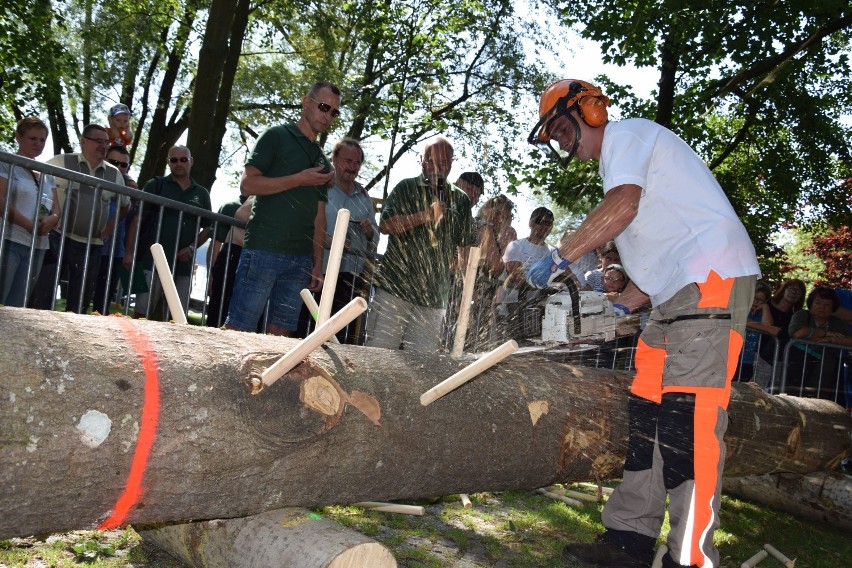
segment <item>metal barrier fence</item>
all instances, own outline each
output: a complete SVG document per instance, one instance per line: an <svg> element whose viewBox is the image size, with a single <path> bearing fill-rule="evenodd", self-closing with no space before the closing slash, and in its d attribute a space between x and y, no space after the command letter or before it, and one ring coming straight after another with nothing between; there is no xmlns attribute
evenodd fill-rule
<svg viewBox="0 0 852 568"><path fill-rule="evenodd" d="M796 396L828 399L848 407L852 406L852 388L850 370L852 359L849 348L839 345L796 339L791 339L784 348L784 362L780 385L782 392Z"/></svg>
<svg viewBox="0 0 852 568"><path fill-rule="evenodd" d="M744 361L745 352L741 353L735 380L753 380L770 393L781 393L830 399L852 407L852 379L850 350L842 346L801 340L789 340L782 352L778 338L750 328L747 332L759 335L755 361ZM105 190L140 202L140 208L157 207L154 243L161 239L165 210L178 211L175 233L179 233L185 215L195 216L195 236L200 232L203 218L211 224L211 235L215 235L220 224L243 229L246 224L235 219L139 190L124 187L101 179L0 151L0 161L11 165L0 227L0 268L8 253L7 238L12 194L15 190L14 168L23 167L94 188L96 201ZM578 348L557 347L547 350L566 362L594 367L632 371L637 334L597 344L588 344ZM487 350L506 338L496 336L498 328L495 324L492 283L485 282L478 287L471 311L471 328L465 348L474 352ZM57 269L48 285L50 294L48 309L56 309L56 290L62 288L66 240L68 233L68 208L64 207L57 230L52 231L50 253L55 254ZM224 289L231 285L236 261L230 253L232 245L229 238L223 245L219 260L224 263L224 278L215 284L223 292L215 295L220 302L215 311L220 319L212 324L221 325L227 312ZM136 223L135 249L124 253L133 255L120 310L127 316L134 307L134 281L143 270L138 259L142 223ZM93 267L100 263L91 255L103 253L98 247L93 247L95 212L92 204L82 264L82 280L88 282ZM40 267L35 243L37 236L34 230L30 241L24 298L31 296ZM454 330L454 311L461 291L460 278L453 288L444 332L446 345L452 345ZM109 286L101 298L83 286L77 299L83 306L80 312L87 312L91 304L109 306ZM111 238L106 256L106 282L111 282L116 272L124 269L116 263L117 238ZM368 312L355 326L347 327L345 341L362 345ZM373 267L359 286L352 285L353 293L371 299L376 271ZM37 201L31 222L37 225L45 188L43 175L39 182ZM209 306L206 298L212 295L213 279L208 275L201 319L205 323ZM170 256L173 277L179 249L178 241L165 255ZM766 342L770 342L771 361L765 361L760 355ZM374 268L380 266L381 255L372 257ZM196 257L192 255L191 274L195 273ZM156 307L148 305L144 313L151 315ZM190 307L187 301L183 309L186 315ZM152 266L153 277L156 281L156 268ZM308 321L308 332L314 324ZM169 318L166 310L162 317Z"/></svg>
<svg viewBox="0 0 852 568"><path fill-rule="evenodd" d="M42 282L35 278L43 266L37 262L36 233L32 233L24 294L28 306L56 309L56 289L68 291L64 284L68 261L69 208L65 206L73 192L79 191L79 184L93 188L94 197L89 216L88 228L84 242L85 249L81 256L80 278L84 284L73 297L64 299L80 306L79 312L87 313L93 299L96 305L109 305L108 286L104 297L95 297L93 283L94 269L102 261L93 255L101 255L106 264L106 281L111 282L121 267L117 266L115 254L118 244L118 238L111 238L108 245L96 245L92 241L99 237L95 223L95 205L101 200L104 190L127 197L134 201L158 209L156 224L154 228L156 243L163 230L163 215L166 210L178 211L175 230L178 235L185 215L195 216L195 235L199 232L203 219L209 221L213 235L220 224L241 227L246 225L232 218L152 194L118 185L100 178L28 159L15 154L0 152L0 161L11 165L1 220L0 235L0 266L3 266L3 256L9 254L7 239L12 195L15 190L14 168L21 167L69 180L69 190L63 205L59 223L50 236L51 244L44 256L53 255L57 268L52 278L41 278ZM132 286L142 269L136 258L142 224L136 223L135 249L124 253L134 255L128 275L122 310L125 315L129 314L133 300ZM32 292L37 283L45 285L49 296L42 306L33 306ZM45 177L41 176L40 185L32 221L36 226L39 216L39 206L43 203ZM165 251L174 275L178 250L178 242L172 250ZM191 263L191 274L195 272L196 260L194 254ZM183 311L187 313L189 305L183 305ZM225 245L229 251L231 245L229 240ZM102 246L109 246L107 251L102 250ZM206 302L202 310L206 311Z"/></svg>

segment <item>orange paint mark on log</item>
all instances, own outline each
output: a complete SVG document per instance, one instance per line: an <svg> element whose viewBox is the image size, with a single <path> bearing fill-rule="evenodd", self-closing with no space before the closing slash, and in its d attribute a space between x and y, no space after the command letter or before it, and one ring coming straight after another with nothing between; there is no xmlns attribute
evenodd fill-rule
<svg viewBox="0 0 852 568"><path fill-rule="evenodd" d="M142 483L156 435L160 409L159 384L157 360L156 354L147 336L140 332L136 325L123 317L121 321L127 339L140 357L145 377L143 406L141 424L136 446L125 488L113 508L112 514L99 525L98 530L109 530L125 524L129 512L138 502L142 494Z"/></svg>

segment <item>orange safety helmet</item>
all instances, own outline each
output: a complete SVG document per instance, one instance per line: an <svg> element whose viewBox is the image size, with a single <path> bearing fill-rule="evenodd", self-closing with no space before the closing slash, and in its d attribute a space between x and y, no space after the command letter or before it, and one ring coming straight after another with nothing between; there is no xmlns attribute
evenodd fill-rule
<svg viewBox="0 0 852 568"><path fill-rule="evenodd" d="M543 118L552 111L569 111L576 107L585 123L592 127L599 127L605 124L608 118L606 107L610 104L610 99L597 87L585 81L574 79L563 79L552 84L545 89L541 97L539 108L540 118ZM543 141L547 141L547 131L542 131L538 138Z"/></svg>
<svg viewBox="0 0 852 568"><path fill-rule="evenodd" d="M544 150L561 164L567 166L577 149L580 136L579 127L570 111L576 109L579 115L586 124L595 128L605 125L608 119L607 107L611 100L598 88L587 82L575 79L563 79L548 86L541 96L539 108L540 119L529 135L528 141ZM575 139L572 149L567 152L553 146L549 130L553 120L561 116L566 117L574 126Z"/></svg>

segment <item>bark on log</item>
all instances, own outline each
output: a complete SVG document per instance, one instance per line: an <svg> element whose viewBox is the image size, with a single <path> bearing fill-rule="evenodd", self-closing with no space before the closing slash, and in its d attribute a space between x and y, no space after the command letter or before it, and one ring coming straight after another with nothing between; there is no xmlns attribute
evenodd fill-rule
<svg viewBox="0 0 852 568"><path fill-rule="evenodd" d="M253 397L247 383L294 345L295 340L116 317L97 317L0 307L0 327L6 348L0 356L0 441L3 459L0 480L0 538L92 528L247 516L272 509L515 489L533 489L556 483L619 477L623 466L627 428L626 413L628 374L556 364L535 356L512 356L428 407L420 406L419 395L463 367L445 354L407 352L326 344L280 381ZM730 407L727 474L739 476L779 471L809 472L833 468L849 452L852 419L830 401L768 396L758 389L737 384Z"/></svg>
<svg viewBox="0 0 852 568"><path fill-rule="evenodd" d="M397 564L391 552L383 545L359 533L316 515L305 509L294 508L276 510L236 519L224 519L171 525L136 528L142 538L154 544L192 568L340 568L396 568Z"/></svg>
<svg viewBox="0 0 852 568"><path fill-rule="evenodd" d="M819 521L852 532L852 477L844 473L816 472L804 475L791 473L769 474L758 476L750 476L725 478L723 482L723 491L727 494L733 495L793 514L797 517Z"/></svg>

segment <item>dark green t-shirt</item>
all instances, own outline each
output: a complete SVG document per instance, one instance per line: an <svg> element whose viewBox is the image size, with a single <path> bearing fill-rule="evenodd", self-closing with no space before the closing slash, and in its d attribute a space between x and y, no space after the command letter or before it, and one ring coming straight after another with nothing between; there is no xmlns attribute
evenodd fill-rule
<svg viewBox="0 0 852 568"><path fill-rule="evenodd" d="M316 186L300 186L271 195L255 197L245 235L244 248L249 248L289 254L311 254L315 219L318 201L327 201L327 188ZM280 177L295 174L312 167L330 164L319 145L311 141L293 124L272 127L261 134L247 163L255 167L266 177Z"/></svg>
<svg viewBox="0 0 852 568"><path fill-rule="evenodd" d="M428 222L396 235L391 235L383 258L379 275L379 285L396 296L417 305L432 308L446 308L449 293L451 268L457 256L457 247L476 244L476 239L469 198L460 188L447 183L447 210L442 220L437 224ZM403 180L390 193L380 216L383 221L393 217L418 213L427 209L434 200L434 193L421 176Z"/></svg>
<svg viewBox="0 0 852 568"><path fill-rule="evenodd" d="M196 244L198 234L197 227L198 216L184 213L178 227L179 210L168 208L164 208L162 224L158 241L163 247L165 255L171 268L175 252L176 240L178 250L187 246ZM208 190L192 180L189 186L184 190L168 175L163 178L162 189L160 195L165 198L204 209L212 212L210 197ZM178 261L174 271L176 276L189 276L192 264L192 260L187 262ZM152 270L153 262L150 250L143 251L142 262L145 269ZM149 193L155 193L157 177L149 180L142 190ZM159 215L159 207L148 204L144 208L144 215ZM201 218L200 228L209 227L212 220Z"/></svg>
<svg viewBox="0 0 852 568"><path fill-rule="evenodd" d="M234 217L237 211L242 204L239 199L223 204L218 211L219 214L230 217ZM225 242L228 234L232 226L226 223L220 223L222 222L216 224L216 231L212 238L216 241Z"/></svg>

